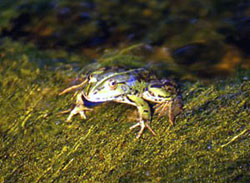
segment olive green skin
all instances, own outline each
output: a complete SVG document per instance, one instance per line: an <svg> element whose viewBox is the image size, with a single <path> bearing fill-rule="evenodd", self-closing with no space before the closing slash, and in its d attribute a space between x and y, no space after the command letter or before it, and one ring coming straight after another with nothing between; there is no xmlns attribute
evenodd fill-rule
<svg viewBox="0 0 250 183"><path fill-rule="evenodd" d="M79 113L82 118L87 119L84 112L91 109L87 108L84 104L85 100L92 102L103 102L112 101L116 102L129 104L137 107L139 114L140 119L138 123L131 127L130 130L140 125L141 129L136 137L139 138L143 132L145 128L148 128L155 136L155 132L150 128L149 124L151 120L151 109L148 102L157 103L155 111L159 113L159 116L162 116L167 109L169 113L169 120L172 125L176 114L173 114L173 107L177 107L181 109L182 105L180 100L177 95L175 84L169 80L158 80L153 74L146 70L142 68L129 70L120 69L112 70L108 70L103 68L89 74L82 83L76 86L71 87L63 91L61 94L63 94L74 89L82 88L82 90L78 93L76 101L76 107L71 111L67 121L71 121L73 116Z"/></svg>

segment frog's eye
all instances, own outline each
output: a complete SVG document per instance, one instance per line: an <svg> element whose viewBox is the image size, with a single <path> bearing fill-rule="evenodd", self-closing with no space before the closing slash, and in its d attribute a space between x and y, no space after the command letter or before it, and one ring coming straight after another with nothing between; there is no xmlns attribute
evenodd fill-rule
<svg viewBox="0 0 250 183"><path fill-rule="evenodd" d="M110 79L108 83L109 87L114 90L115 88L116 90L117 84L117 83L114 79Z"/></svg>

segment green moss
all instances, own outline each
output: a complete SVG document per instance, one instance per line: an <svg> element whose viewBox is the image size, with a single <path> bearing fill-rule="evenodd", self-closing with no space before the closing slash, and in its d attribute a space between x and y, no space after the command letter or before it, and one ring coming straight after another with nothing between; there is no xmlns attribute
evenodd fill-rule
<svg viewBox="0 0 250 183"><path fill-rule="evenodd" d="M54 59L50 54L44 54L40 57L35 49L29 52L23 51L17 52L21 47L13 48L11 57L6 50L11 49L6 43L5 55L1 55L0 74L0 130L1 134L0 153L0 182L135 182L250 182L249 165L249 108L250 85L249 80L240 78L233 78L208 84L184 82L181 88L184 102L184 112L178 117L174 126L170 126L165 117L158 120L154 118L151 126L157 132L157 136L153 136L146 130L141 139L135 141L136 130L129 131L129 127L133 125L136 119L134 114L135 108L124 104L108 103L96 107L94 112L89 112L87 120L80 120L79 116L75 117L71 123L66 122L66 116L58 113L69 108L75 99L73 95L58 96L58 93L71 84L78 74L70 64L64 68L60 62L47 66L41 67L32 61L35 53L37 59L46 56L47 64ZM241 71L240 77L246 77L246 72Z"/></svg>

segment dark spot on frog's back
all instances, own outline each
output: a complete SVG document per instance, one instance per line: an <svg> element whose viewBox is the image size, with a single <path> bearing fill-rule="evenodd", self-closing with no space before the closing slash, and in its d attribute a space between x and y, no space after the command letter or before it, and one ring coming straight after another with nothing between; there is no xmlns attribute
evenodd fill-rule
<svg viewBox="0 0 250 183"><path fill-rule="evenodd" d="M159 101L159 102L163 100L161 99L157 99L157 98L153 100L158 101Z"/></svg>
<svg viewBox="0 0 250 183"><path fill-rule="evenodd" d="M154 97L155 97L155 94L149 90L148 91L150 94L151 95Z"/></svg>
<svg viewBox="0 0 250 183"><path fill-rule="evenodd" d="M134 90L132 93L134 94L132 95L138 95L139 93L139 91L138 90Z"/></svg>
<svg viewBox="0 0 250 183"><path fill-rule="evenodd" d="M102 86L96 89L98 90L93 93L94 95L98 93L100 91L106 87Z"/></svg>
<svg viewBox="0 0 250 183"><path fill-rule="evenodd" d="M150 86L153 88L160 88L164 85L160 84L155 84Z"/></svg>
<svg viewBox="0 0 250 183"><path fill-rule="evenodd" d="M164 79L160 81L164 84L163 85L171 86L175 86L174 85L173 81L165 79Z"/></svg>
<svg viewBox="0 0 250 183"><path fill-rule="evenodd" d="M157 97L163 98L165 97L161 95L157 95Z"/></svg>

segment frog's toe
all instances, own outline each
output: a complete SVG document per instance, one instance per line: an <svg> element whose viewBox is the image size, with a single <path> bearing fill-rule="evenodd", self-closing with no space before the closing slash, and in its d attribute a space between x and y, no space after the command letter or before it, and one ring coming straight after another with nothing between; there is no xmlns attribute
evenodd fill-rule
<svg viewBox="0 0 250 183"><path fill-rule="evenodd" d="M155 112L157 115L158 113L158 118L162 117L168 110L169 106L169 102L163 102L161 103L160 103L154 106Z"/></svg>
<svg viewBox="0 0 250 183"><path fill-rule="evenodd" d="M157 120L158 119L163 116L167 114L168 112L169 123L172 125L174 125L174 116L172 112L173 111L172 106L173 102L171 101L169 102L170 101L164 102L158 104L154 106L155 110L155 113L158 114Z"/></svg>
<svg viewBox="0 0 250 183"><path fill-rule="evenodd" d="M141 128L136 137L136 139L139 139L144 131L145 127L144 121L141 121L140 124L139 124Z"/></svg>
<svg viewBox="0 0 250 183"><path fill-rule="evenodd" d="M148 123L145 124L146 126L153 135L156 136L156 134L153 130Z"/></svg>
<svg viewBox="0 0 250 183"><path fill-rule="evenodd" d="M145 126L144 121L141 121L139 122L134 125L130 127L130 131L131 130L139 126L141 127L141 128L136 137L136 139L139 139L143 132L145 128Z"/></svg>
<svg viewBox="0 0 250 183"><path fill-rule="evenodd" d="M86 114L85 116L85 111L92 111L93 109L85 107L86 106L81 105L77 105L70 113L67 119L67 122L70 122L72 120L73 116L77 115L75 114L80 114L80 117L83 119L87 119Z"/></svg>
<svg viewBox="0 0 250 183"><path fill-rule="evenodd" d="M130 130L135 128L139 126L141 127L139 132L138 133L136 137L136 139L139 139L143 133L146 127L147 128L148 128L150 132L154 135L156 135L156 134L152 129L148 123L147 121L145 124L143 120L130 127Z"/></svg>
<svg viewBox="0 0 250 183"><path fill-rule="evenodd" d="M129 128L131 130L139 126L140 126L140 122L137 123Z"/></svg>
<svg viewBox="0 0 250 183"><path fill-rule="evenodd" d="M79 113L79 112L75 107L70 113L66 121L69 122L71 122L74 115L77 115L75 114Z"/></svg>
<svg viewBox="0 0 250 183"><path fill-rule="evenodd" d="M79 112L81 119L86 119L87 118L84 112L85 111L81 111Z"/></svg>
<svg viewBox="0 0 250 183"><path fill-rule="evenodd" d="M75 114L70 113L70 114L67 119L66 121L69 122L73 121L72 120L72 118Z"/></svg>

